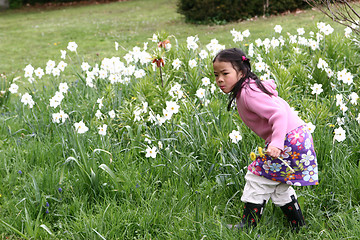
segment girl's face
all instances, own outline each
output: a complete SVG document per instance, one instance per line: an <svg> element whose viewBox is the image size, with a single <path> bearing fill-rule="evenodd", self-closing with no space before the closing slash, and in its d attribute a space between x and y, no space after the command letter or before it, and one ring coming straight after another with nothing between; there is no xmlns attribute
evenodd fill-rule
<svg viewBox="0 0 360 240"><path fill-rule="evenodd" d="M231 92L235 85L242 76L243 75L241 71L237 71L230 62L217 61L213 62L214 74L216 78L216 82L219 87L224 93L228 93Z"/></svg>

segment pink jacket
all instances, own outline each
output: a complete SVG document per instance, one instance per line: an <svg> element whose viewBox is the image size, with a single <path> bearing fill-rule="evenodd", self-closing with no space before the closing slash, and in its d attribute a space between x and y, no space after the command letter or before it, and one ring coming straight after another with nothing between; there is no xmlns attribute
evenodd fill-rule
<svg viewBox="0 0 360 240"><path fill-rule="evenodd" d="M284 149L284 142L286 134L292 130L304 124L304 121L299 118L286 101L279 97L276 89L276 85L273 80L262 81L263 85L270 92L274 94L271 96L261 91L257 86L254 80L250 79L250 86L245 82L240 95L238 95L236 99L238 112L241 118L246 125L259 136L265 140L265 142L282 150Z"/></svg>

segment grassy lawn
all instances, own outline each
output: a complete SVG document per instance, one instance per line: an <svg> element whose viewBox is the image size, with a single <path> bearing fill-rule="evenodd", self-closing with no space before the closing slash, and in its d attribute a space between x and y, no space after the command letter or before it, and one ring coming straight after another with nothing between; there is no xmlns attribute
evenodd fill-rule
<svg viewBox="0 0 360 240"><path fill-rule="evenodd" d="M0 210L0 239L251 239L357 239L360 234L360 164L359 62L360 50L352 35L345 37L342 26L333 22L317 11L311 10L221 25L194 25L185 23L183 17L176 12L176 0L131 0L106 4L44 9L30 9L10 10L0 13L0 73L5 73L9 77L0 76ZM281 210L269 202L264 211L264 216L256 230L240 232L227 229L225 225L240 221L243 204L240 199L245 182L244 176L251 161L249 154L264 146L264 141L250 131L241 120L235 108L225 111L229 99L215 86L212 65L213 51L206 46L213 39L217 39L222 46L244 48L252 62L252 71L261 78L271 78L276 81L279 95L289 103L306 123L311 123L318 163L311 173L304 171L309 181L319 172L319 186L295 187L308 226L298 233L290 231ZM60 50L66 50L66 68L54 67L40 79L36 70L36 82L30 83L23 70L27 64L44 69L48 59L60 62ZM178 44L171 38L172 49L159 48L150 38L160 31L176 37ZM250 30L251 35L242 42L234 43L231 33L232 28L238 31ZM166 63L160 68L151 64L150 54L163 57ZM329 35L316 25L319 21L329 23L336 30ZM198 35L198 48L187 46L187 37ZM298 155L290 149L292 157L306 164L307 154ZM72 40L78 44L77 53L67 50L67 46ZM130 51L136 46L143 47L143 42L149 42L147 51ZM237 143L231 136L234 131L242 137ZM282 33L274 33L274 25L282 25ZM304 28L306 33L302 35L297 33L297 28ZM88 69L82 66L83 61L90 64ZM114 42L122 46L116 51ZM213 43L212 47L218 51L219 46ZM321 92L314 93L315 85ZM258 42L258 38L271 40Z"/></svg>
<svg viewBox="0 0 360 240"><path fill-rule="evenodd" d="M141 45L156 32L165 32L176 37L180 41L184 41L188 36L197 35L203 44L207 44L211 39L216 38L223 44L228 44L232 42L229 31L234 28L239 31L249 29L251 33L250 40L267 36L273 32L273 27L278 24L282 25L285 31L295 34L300 22L302 27L311 27L318 21L328 22L329 20L318 12L310 10L304 12L258 19L224 25L194 25L185 23L183 17L176 12L176 0L133 0L125 2L120 2L98 5L67 7L51 10L35 9L9 10L0 14L0 72L15 76L22 75L23 68L28 64L36 66L44 66L47 60L60 56L60 50L66 49L68 41L75 41L81 47L77 50L83 57L96 59L98 54L100 59L113 56L122 56L125 51L115 52L114 45L115 40L123 47L128 50L135 46ZM337 24L332 25L336 28L341 27Z"/></svg>

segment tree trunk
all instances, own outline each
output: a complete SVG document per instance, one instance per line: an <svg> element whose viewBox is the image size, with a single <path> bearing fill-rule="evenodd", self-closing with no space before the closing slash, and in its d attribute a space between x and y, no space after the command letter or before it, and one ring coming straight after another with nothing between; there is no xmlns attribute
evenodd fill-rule
<svg viewBox="0 0 360 240"><path fill-rule="evenodd" d="M0 0L0 10L8 9L9 7L9 0Z"/></svg>

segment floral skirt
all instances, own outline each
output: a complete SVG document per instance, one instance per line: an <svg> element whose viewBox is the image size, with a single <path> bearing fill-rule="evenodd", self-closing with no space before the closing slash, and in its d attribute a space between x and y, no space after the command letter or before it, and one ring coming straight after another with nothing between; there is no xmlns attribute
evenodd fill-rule
<svg viewBox="0 0 360 240"><path fill-rule="evenodd" d="M312 136L308 129L304 125L297 128L286 134L284 145L284 149L279 158L273 158L265 154L256 158L248 167L249 171L256 175L265 177L265 178L284 183L297 186L318 185L318 169L317 162Z"/></svg>

